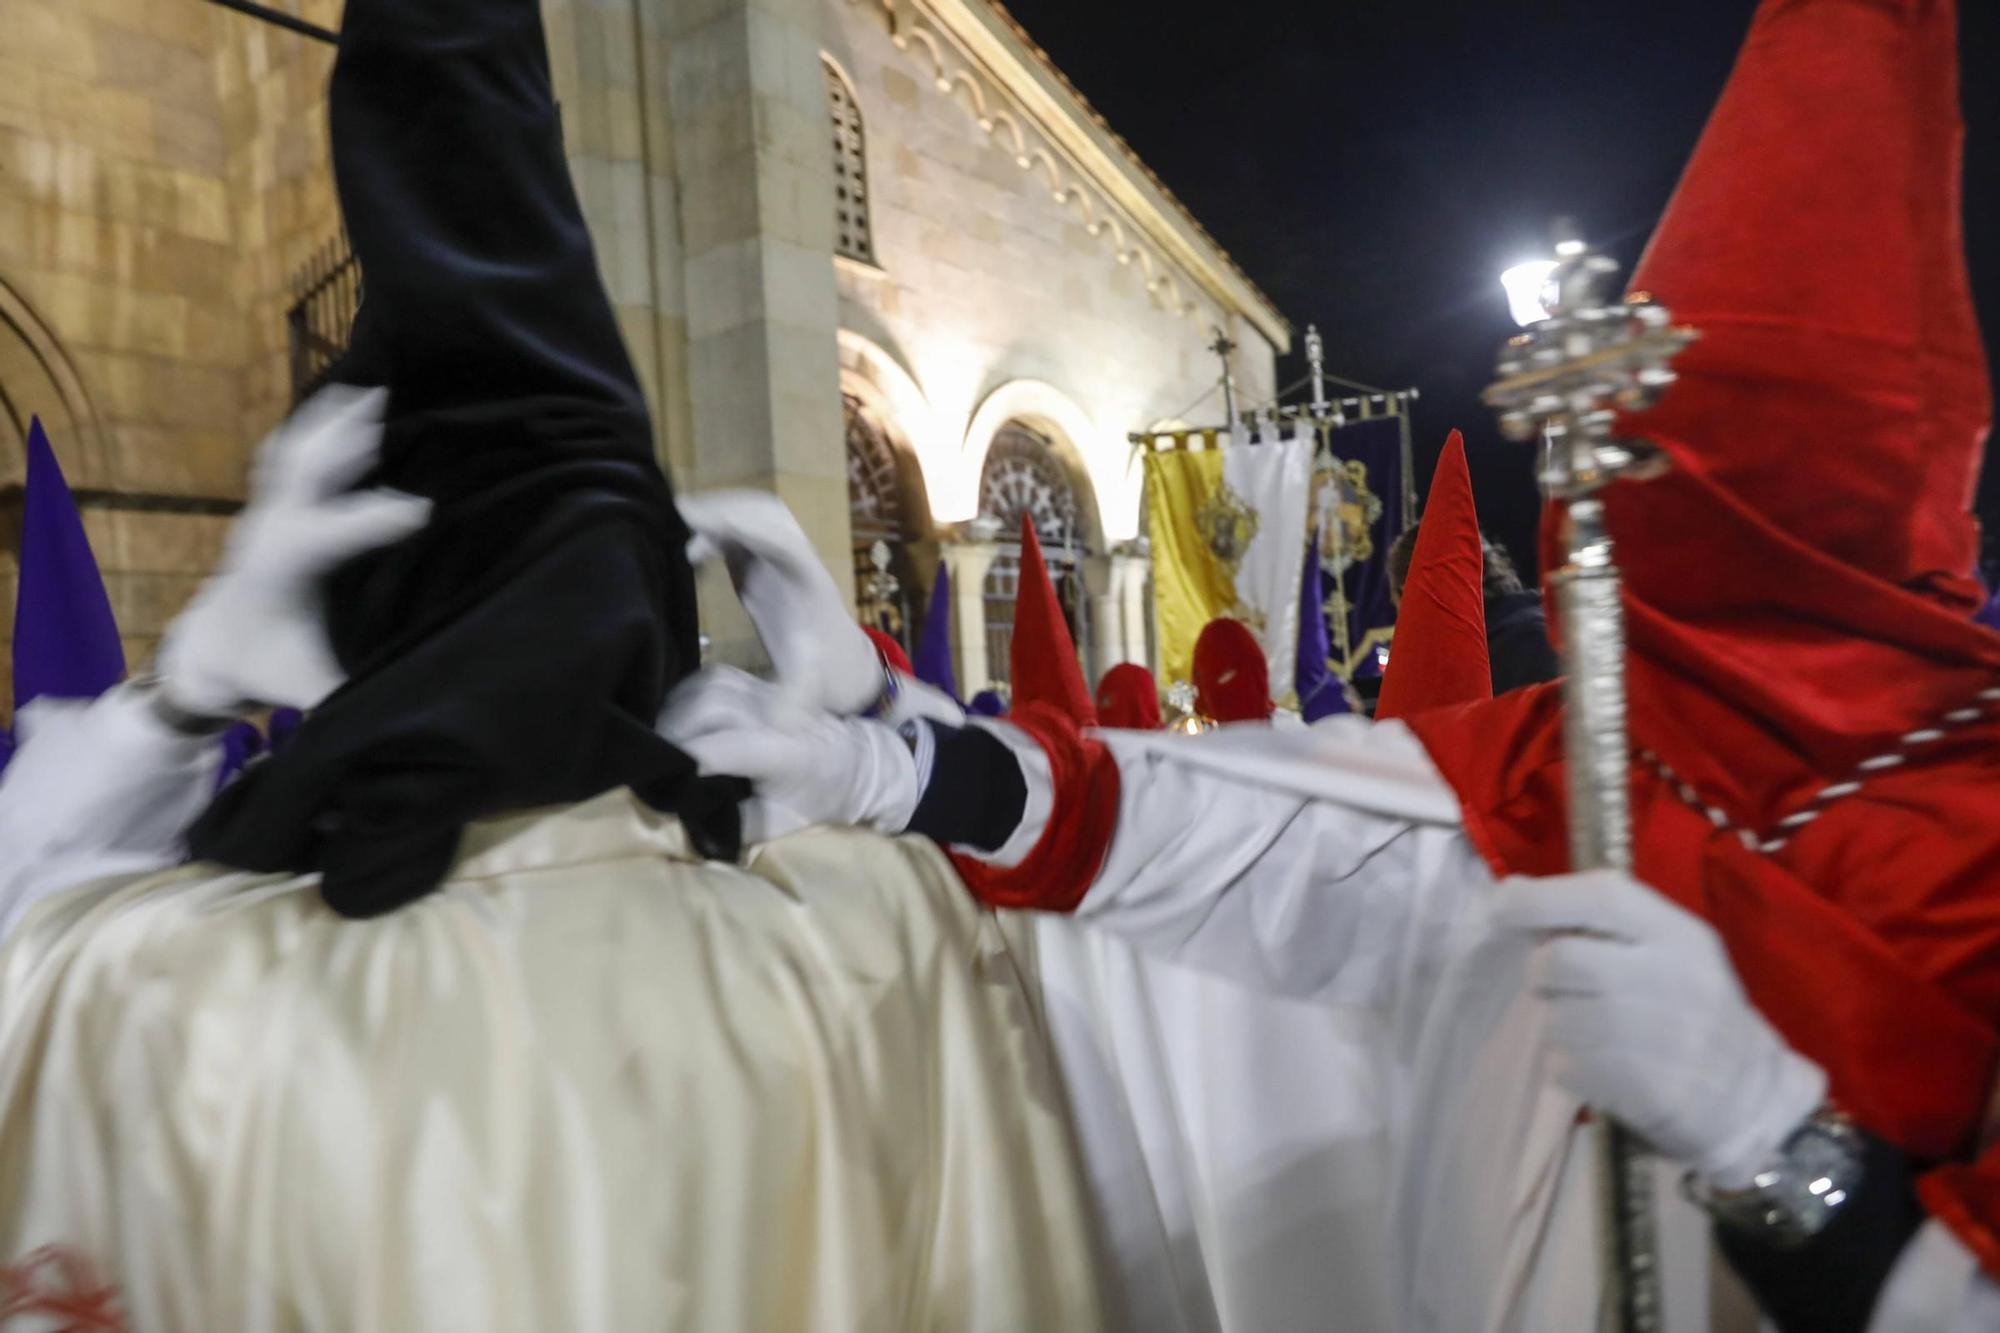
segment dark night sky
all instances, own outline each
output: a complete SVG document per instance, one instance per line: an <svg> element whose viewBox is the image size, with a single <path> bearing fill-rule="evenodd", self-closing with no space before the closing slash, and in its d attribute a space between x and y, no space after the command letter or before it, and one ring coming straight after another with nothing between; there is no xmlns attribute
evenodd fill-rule
<svg viewBox="0 0 2000 1333"><path fill-rule="evenodd" d="M1012 13L1299 327L1317 321L1327 339L1329 369L1378 386L1420 388L1418 472L1426 480L1448 427L1466 430L1483 519L1520 557L1530 557L1536 502L1526 447L1504 444L1478 400L1500 342L1512 331L1496 276L1510 262L1546 252L1551 219L1565 213L1630 266L1662 210L1729 70L1755 0L1243 0L1224 6L1187 0L1005 0ZM1969 233L1989 348L2000 330L2000 79L1967 77ZM2000 4L1961 0L1969 68L1990 70L2000 49ZM2000 530L2000 466L1989 468L1983 508L1990 530ZM1281 385L1303 374L1303 357L1280 365Z"/></svg>

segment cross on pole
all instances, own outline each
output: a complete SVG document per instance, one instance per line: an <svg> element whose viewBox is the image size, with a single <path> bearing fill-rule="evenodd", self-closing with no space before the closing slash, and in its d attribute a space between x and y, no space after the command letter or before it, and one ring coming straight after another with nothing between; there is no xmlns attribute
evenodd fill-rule
<svg viewBox="0 0 2000 1333"><path fill-rule="evenodd" d="M1306 347L1312 386L1312 412L1315 419L1326 417L1330 405L1326 396L1326 381L1324 361L1324 341L1316 325L1308 325L1306 339Z"/></svg>

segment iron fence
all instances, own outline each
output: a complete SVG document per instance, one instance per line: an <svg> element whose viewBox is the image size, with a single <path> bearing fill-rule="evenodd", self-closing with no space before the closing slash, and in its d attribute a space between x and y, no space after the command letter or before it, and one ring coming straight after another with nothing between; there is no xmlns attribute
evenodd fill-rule
<svg viewBox="0 0 2000 1333"><path fill-rule="evenodd" d="M331 368L347 347L361 294L361 270L344 237L328 241L308 261L293 282L294 300L287 313L293 402L303 401L321 386Z"/></svg>

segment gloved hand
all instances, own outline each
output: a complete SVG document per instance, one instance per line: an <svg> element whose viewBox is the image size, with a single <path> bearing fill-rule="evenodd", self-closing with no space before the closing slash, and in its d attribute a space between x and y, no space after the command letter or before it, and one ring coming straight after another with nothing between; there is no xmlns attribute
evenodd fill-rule
<svg viewBox="0 0 2000 1333"><path fill-rule="evenodd" d="M965 726L967 719L965 709L943 690L901 672L894 672L894 694L878 717L894 729L923 720L935 721L954 728Z"/></svg>
<svg viewBox="0 0 2000 1333"><path fill-rule="evenodd" d="M738 595L772 661L779 681L808 705L846 717L867 710L883 693L886 675L875 650L850 615L832 579L790 510L775 496L759 491L734 490L679 497L678 507L692 534L687 553L696 567L720 556L725 562Z"/></svg>
<svg viewBox="0 0 2000 1333"><path fill-rule="evenodd" d="M872 720L840 717L802 705L790 692L730 667L711 668L681 684L670 699L659 728L664 736L696 759L703 773L747 778L756 792L743 808L745 842L765 841L816 824L866 825L887 833L901 832L911 820L920 794L913 752L892 727Z"/></svg>
<svg viewBox="0 0 2000 1333"><path fill-rule="evenodd" d="M324 627L321 579L349 558L416 533L429 520L429 502L389 491L349 491L376 461L387 392L335 385L312 397L262 443L252 471L249 500L228 536L220 568L168 629L155 666L168 702L181 712L221 718L260 705L310 708L345 682Z"/></svg>
<svg viewBox="0 0 2000 1333"><path fill-rule="evenodd" d="M16 716L19 750L0 779L0 933L6 933L26 909L48 895L103 876L167 868L180 859L182 834L212 796L221 751L214 738L180 735L159 724L141 686L126 682L93 701L37 698Z"/></svg>
<svg viewBox="0 0 2000 1333"><path fill-rule="evenodd" d="M1529 974L1531 991L1545 1007L1557 1081L1566 1089L1651 1142L1665 1156L1694 1169L1720 1190L1745 1189L1824 1099L1827 1081L1820 1067L1792 1050L1748 1000L1715 930L1629 875L1601 871L1546 879L1509 879L1500 888L1496 928L1525 935L1534 945Z"/></svg>

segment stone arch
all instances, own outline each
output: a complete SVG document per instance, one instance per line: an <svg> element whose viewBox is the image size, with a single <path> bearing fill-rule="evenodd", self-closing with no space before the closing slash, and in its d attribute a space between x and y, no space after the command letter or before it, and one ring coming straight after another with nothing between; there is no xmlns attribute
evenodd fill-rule
<svg viewBox="0 0 2000 1333"><path fill-rule="evenodd" d="M1106 525L1098 500L1105 479L1123 471L1123 445L1113 445L1086 411L1062 390L1041 380L1013 380L990 393L975 411L966 433L962 452L966 474L984 479L988 453L1003 429L1015 422L1045 438L1053 454L1071 474L1079 498L1080 544L1093 551L1104 550Z"/></svg>
<svg viewBox="0 0 2000 1333"><path fill-rule="evenodd" d="M1023 569L1020 534L1024 517L1032 522L1071 636L1083 662L1093 660L1087 565L1101 550L1089 480L1070 449L1028 419L1013 416L998 426L985 449L980 472L980 519L990 525L998 549L985 576L983 591L987 667L994 680L1008 680L1016 601Z"/></svg>
<svg viewBox="0 0 2000 1333"><path fill-rule="evenodd" d="M0 278L0 488L23 481L26 437L31 419L39 415L64 463L72 484L86 487L103 483L103 434L100 419L77 367L53 331L14 285Z"/></svg>
<svg viewBox="0 0 2000 1333"><path fill-rule="evenodd" d="M841 393L856 398L872 415L898 453L905 512L916 535L928 538L934 530L928 455L934 454L935 414L924 392L898 358L879 344L852 330L840 329L837 336Z"/></svg>

